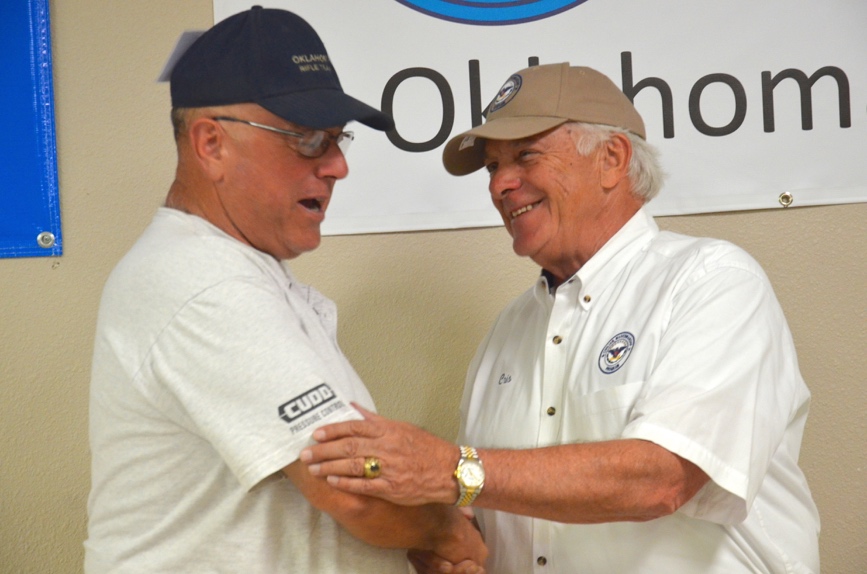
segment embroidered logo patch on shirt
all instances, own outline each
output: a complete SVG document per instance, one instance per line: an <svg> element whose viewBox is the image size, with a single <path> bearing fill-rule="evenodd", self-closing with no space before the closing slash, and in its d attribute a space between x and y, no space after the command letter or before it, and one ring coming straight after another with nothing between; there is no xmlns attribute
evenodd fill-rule
<svg viewBox="0 0 867 574"><path fill-rule="evenodd" d="M598 363L601 371L606 374L610 374L620 369L626 361L634 346L635 340L634 336L628 332L621 332L608 341L600 354Z"/></svg>

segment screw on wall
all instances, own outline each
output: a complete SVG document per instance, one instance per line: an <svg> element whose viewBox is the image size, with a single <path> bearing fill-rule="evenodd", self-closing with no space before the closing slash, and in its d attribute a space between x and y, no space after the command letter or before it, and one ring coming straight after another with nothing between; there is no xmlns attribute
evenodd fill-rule
<svg viewBox="0 0 867 574"><path fill-rule="evenodd" d="M53 233L49 232L41 232L37 237L37 242L40 247L45 248L50 248L54 246L55 242L55 237Z"/></svg>

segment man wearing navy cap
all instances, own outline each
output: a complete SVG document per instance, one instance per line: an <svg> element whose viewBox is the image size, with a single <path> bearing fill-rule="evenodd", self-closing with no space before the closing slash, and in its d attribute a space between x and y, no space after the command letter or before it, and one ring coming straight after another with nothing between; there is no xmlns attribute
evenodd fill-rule
<svg viewBox="0 0 867 574"><path fill-rule="evenodd" d="M768 278L749 254L727 242L660 231L644 206L660 191L662 175L654 149L647 143L644 122L630 101L610 79L593 69L561 63L533 67L513 73L488 107L485 123L451 139L442 156L447 171L460 176L485 168L489 174L488 190L519 255L529 257L543 269L532 287L503 310L470 365L461 410L460 448L407 424L367 414L368 420L337 423L313 434L324 443L301 452L312 473L349 492L380 496L400 504L449 503L473 506L491 552L487 567L492 574L796 573L818 572L818 513L797 460L811 396L799 372L793 340ZM383 472L375 479L360 478L361 462L354 453L380 457ZM436 557L420 553L417 563L437 565Z"/></svg>
<svg viewBox="0 0 867 574"><path fill-rule="evenodd" d="M346 148L354 136L343 127L354 120L380 131L393 128L392 118L344 93L322 41L306 22L290 12L255 7L216 24L185 51L171 72L172 118L178 150L177 172L165 203L137 243L112 272L103 292L96 333L91 389L90 439L93 459L85 569L89 574L108 572L234 572L272 574L280 572L407 573L405 547L433 551L461 564L460 571L479 571L487 554L479 534L459 510L447 505L403 507L377 499L339 492L303 469L298 459L317 425L360 418L352 402L374 409L369 393L337 345L335 304L294 278L285 261L316 248L335 182L347 176ZM368 458L365 473L372 478L382 471L380 460Z"/></svg>

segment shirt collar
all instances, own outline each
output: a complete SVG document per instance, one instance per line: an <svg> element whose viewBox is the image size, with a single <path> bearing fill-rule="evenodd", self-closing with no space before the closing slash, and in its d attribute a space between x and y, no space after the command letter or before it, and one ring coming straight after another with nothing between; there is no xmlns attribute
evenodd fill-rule
<svg viewBox="0 0 867 574"><path fill-rule="evenodd" d="M597 290L618 274L634 253L644 248L659 232L659 228L646 208L642 207L598 251L572 276L559 286L560 289L575 289L585 302L587 292L593 289ZM537 294L542 296L555 292L551 287L553 277L549 271L543 269L537 285Z"/></svg>

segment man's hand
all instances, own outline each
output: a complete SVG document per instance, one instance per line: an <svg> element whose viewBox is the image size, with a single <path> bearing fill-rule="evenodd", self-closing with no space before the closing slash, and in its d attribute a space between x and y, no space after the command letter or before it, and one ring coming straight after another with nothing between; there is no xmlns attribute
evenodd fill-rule
<svg viewBox="0 0 867 574"><path fill-rule="evenodd" d="M412 549L408 551L407 556L410 562L413 566L418 574L485 574L484 567L469 560L454 564L431 552Z"/></svg>
<svg viewBox="0 0 867 574"><path fill-rule="evenodd" d="M314 476L326 476L329 484L339 490L381 498L400 505L411 506L433 503L453 504L457 499L459 490L453 472L461 455L457 446L411 424L387 419L354 405L366 420L341 422L319 428L313 434L313 438L321 443L302 450L300 458ZM376 478L364 478L364 464L366 456L379 458L382 473Z"/></svg>
<svg viewBox="0 0 867 574"><path fill-rule="evenodd" d="M408 554L408 559L413 560L413 555L418 554L419 563L428 563L434 565L435 569L427 571L434 572L448 572L458 574L475 574L484 573L484 565L488 556L488 550L484 543L482 536L474 521L467 518L466 514L451 506L436 505L438 508L445 509L449 518L449 523L444 525L441 535L434 540L432 545L424 550L412 549Z"/></svg>
<svg viewBox="0 0 867 574"><path fill-rule="evenodd" d="M470 559L464 560L457 563L453 563L432 551L416 549L410 549L407 553L407 557L414 567L418 574L485 574L484 561L476 562ZM478 531L479 527L471 507L459 508L462 516L467 519L474 529ZM487 556L487 549L485 549L485 556Z"/></svg>

